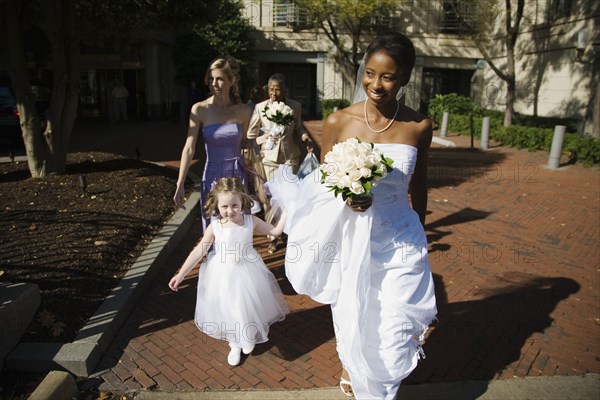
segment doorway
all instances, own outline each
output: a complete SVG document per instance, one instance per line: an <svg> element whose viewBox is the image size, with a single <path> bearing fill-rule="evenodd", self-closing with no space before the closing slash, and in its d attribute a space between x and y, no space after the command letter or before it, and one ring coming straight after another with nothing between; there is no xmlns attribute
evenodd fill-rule
<svg viewBox="0 0 600 400"><path fill-rule="evenodd" d="M421 99L419 111L424 114L428 114L428 108L430 100L437 94L445 95L446 94L455 93L462 96L469 97L471 92L471 80L474 70L454 69L428 68L424 68L421 89Z"/></svg>
<svg viewBox="0 0 600 400"><path fill-rule="evenodd" d="M316 64L302 63L264 63L259 69L259 81L266 84L270 76L275 73L280 73L286 76L287 80L288 91L287 96L294 100L299 101L302 105L302 114L303 118L308 118L316 115L317 96L316 79Z"/></svg>

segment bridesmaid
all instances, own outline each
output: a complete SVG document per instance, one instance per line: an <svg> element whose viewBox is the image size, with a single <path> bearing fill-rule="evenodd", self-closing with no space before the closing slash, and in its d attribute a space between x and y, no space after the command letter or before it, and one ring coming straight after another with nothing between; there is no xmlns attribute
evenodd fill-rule
<svg viewBox="0 0 600 400"><path fill-rule="evenodd" d="M183 208L185 191L184 183L194 156L197 141L201 131L200 140L204 145L206 153L206 161L200 190L202 207L205 203L213 182L222 177L238 177L245 183L245 168L243 158L241 154L241 144L248 127L251 113L249 107L241 102L239 91L240 74L238 61L229 56L216 58L208 68L205 77L205 83L209 88L211 96L205 100L194 104L191 109L187 137L182 152L177 186L173 199L177 207ZM209 221L205 220L204 229Z"/></svg>

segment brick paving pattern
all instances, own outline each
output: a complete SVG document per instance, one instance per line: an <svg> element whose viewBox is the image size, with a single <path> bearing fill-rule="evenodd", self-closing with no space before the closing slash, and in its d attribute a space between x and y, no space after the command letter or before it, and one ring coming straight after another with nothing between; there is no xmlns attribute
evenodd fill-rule
<svg viewBox="0 0 600 400"><path fill-rule="evenodd" d="M600 372L599 309L600 169L571 165L555 170L546 170L547 154L496 146L485 152L469 149L470 138L451 136L457 148L445 148L434 144L430 152L430 192L426 231L430 245L430 260L436 283L439 314L424 346L427 357L405 382L409 384L472 379L501 379L530 376L577 375ZM149 388L166 391L198 389L291 389L336 386L341 367L335 351L335 341L329 308L293 291L284 274L284 250L268 255L264 238L256 237L255 245L280 283L291 311L286 320L272 326L269 342L260 345L234 369L226 363L228 343L209 338L198 331L193 322L196 275L189 276L178 293L171 293L166 284L200 236L198 220L187 236L132 313L97 369L96 378L102 381L101 388L114 391L128 391ZM141 150L147 159L176 165L184 135L167 135L159 129L148 133L143 143L157 148ZM320 142L320 121L308 121L307 125L316 142ZM161 157L160 147L177 147L167 156ZM110 151L126 148L123 142L104 147Z"/></svg>

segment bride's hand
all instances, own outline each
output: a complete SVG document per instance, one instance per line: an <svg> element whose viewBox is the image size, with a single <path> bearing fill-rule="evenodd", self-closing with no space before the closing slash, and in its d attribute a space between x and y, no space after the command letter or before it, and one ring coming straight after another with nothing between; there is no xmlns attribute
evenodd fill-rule
<svg viewBox="0 0 600 400"><path fill-rule="evenodd" d="M353 200L349 198L346 201L346 203L353 211L358 212L363 212L367 210L372 204L372 197L370 196L362 196L358 198Z"/></svg>

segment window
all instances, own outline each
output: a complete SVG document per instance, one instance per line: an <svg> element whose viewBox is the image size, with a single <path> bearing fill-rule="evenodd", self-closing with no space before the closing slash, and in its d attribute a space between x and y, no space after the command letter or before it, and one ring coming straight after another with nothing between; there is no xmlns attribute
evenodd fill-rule
<svg viewBox="0 0 600 400"><path fill-rule="evenodd" d="M442 15L440 27L440 32L443 33L459 35L466 35L474 33L474 22L476 19L475 11L473 3L459 0L443 0Z"/></svg>
<svg viewBox="0 0 600 400"><path fill-rule="evenodd" d="M376 14L367 18L365 22L366 25L373 28L376 31L396 30L400 29L401 23L401 18L388 13L380 12Z"/></svg>
<svg viewBox="0 0 600 400"><path fill-rule="evenodd" d="M289 1L282 1L274 3L272 19L273 26L278 27L284 26L288 27L301 29L302 28L307 28L311 26L311 19L307 10Z"/></svg>
<svg viewBox="0 0 600 400"><path fill-rule="evenodd" d="M548 9L547 11L548 21L553 21L557 19L565 17L570 17L571 13L573 2L572 0L548 0Z"/></svg>
<svg viewBox="0 0 600 400"><path fill-rule="evenodd" d="M456 93L462 96L469 97L471 90L471 80L474 70L451 69L433 68L424 68L421 86L421 97L420 112L424 113L428 113L429 102L437 94L443 94Z"/></svg>

